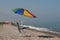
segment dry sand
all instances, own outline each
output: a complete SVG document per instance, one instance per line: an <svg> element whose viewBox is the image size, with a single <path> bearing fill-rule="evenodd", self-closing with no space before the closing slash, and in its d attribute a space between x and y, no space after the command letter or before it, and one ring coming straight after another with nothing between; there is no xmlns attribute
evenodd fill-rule
<svg viewBox="0 0 60 40"><path fill-rule="evenodd" d="M44 33L31 30L26 29L22 30L22 33L19 32L16 26L15 26L8 24L2 24L4 25L0 25L0 40L60 40L60 37L59 37L52 35Z"/></svg>

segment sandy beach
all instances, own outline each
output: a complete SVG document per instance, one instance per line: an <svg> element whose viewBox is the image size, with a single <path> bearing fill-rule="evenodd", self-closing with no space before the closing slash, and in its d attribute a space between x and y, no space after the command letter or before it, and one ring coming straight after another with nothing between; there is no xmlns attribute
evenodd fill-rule
<svg viewBox="0 0 60 40"><path fill-rule="evenodd" d="M22 30L22 32L20 33L17 28L18 27L8 24L1 24L0 27L0 40L60 40L60 37L58 37L55 35L53 35L46 33L36 31L27 29Z"/></svg>

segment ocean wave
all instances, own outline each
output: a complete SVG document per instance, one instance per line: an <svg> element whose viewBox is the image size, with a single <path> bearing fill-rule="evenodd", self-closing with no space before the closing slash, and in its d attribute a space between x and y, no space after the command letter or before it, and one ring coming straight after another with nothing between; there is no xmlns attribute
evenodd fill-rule
<svg viewBox="0 0 60 40"><path fill-rule="evenodd" d="M56 32L51 30L47 28L42 28L33 26L25 25L20 25L23 27L28 27L30 29L40 31L44 32L48 32L53 33L60 34L60 32Z"/></svg>

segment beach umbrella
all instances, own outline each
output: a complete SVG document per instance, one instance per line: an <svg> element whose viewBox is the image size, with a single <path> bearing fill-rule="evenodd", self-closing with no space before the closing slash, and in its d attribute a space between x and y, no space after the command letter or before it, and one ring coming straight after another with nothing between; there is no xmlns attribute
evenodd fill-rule
<svg viewBox="0 0 60 40"><path fill-rule="evenodd" d="M11 10L16 14L23 15L26 17L32 18L36 18L37 17L26 9L20 8L16 8Z"/></svg>
<svg viewBox="0 0 60 40"><path fill-rule="evenodd" d="M11 10L16 14L22 15L29 18L35 18L37 17L26 9L20 8L16 8ZM19 32L21 32L20 29L21 29L18 23L17 24ZM22 24L22 23L21 22L21 24Z"/></svg>

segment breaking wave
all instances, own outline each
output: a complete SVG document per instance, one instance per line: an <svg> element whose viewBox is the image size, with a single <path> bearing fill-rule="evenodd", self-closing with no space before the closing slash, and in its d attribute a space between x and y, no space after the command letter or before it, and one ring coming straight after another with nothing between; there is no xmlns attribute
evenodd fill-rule
<svg viewBox="0 0 60 40"><path fill-rule="evenodd" d="M23 27L28 27L30 29L39 31L44 32L48 32L58 34L60 34L60 32L56 32L51 30L47 28L43 28L31 26L25 25L20 25Z"/></svg>

